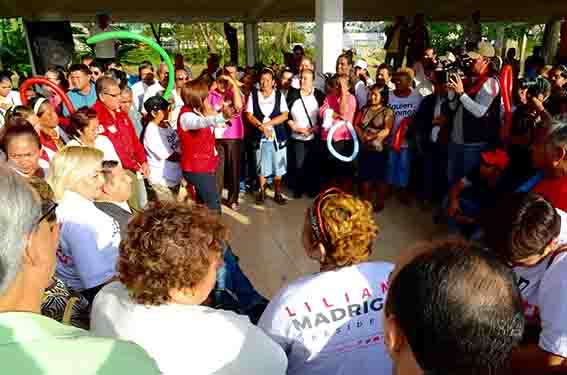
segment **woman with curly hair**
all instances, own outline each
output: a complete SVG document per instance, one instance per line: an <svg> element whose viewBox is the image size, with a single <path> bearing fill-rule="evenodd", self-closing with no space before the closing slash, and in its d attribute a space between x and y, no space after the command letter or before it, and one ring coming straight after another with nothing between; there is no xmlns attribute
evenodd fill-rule
<svg viewBox="0 0 567 375"><path fill-rule="evenodd" d="M118 269L120 282L111 283L104 287L94 300L91 329L97 335L114 337L135 342L146 350L156 361L163 374L245 374L249 375L284 374L288 364L283 351L258 328L251 324L247 317L223 310L216 310L203 305L215 285L217 271L222 265L222 247L227 235L227 230L212 212L201 206L166 201L150 203L144 211L137 214L128 225L128 236L121 242Z"/></svg>
<svg viewBox="0 0 567 375"><path fill-rule="evenodd" d="M372 205L336 188L332 188L320 194L306 214L302 237L306 255L320 263L320 272L297 280L283 289L273 298L259 321L259 326L281 346L287 354L289 365L287 375L308 374L355 374L359 375L374 374L391 374L392 368L383 341L382 311L388 284L388 277L394 266L389 263L368 261L372 250L372 243L378 233L378 227L374 221Z"/></svg>

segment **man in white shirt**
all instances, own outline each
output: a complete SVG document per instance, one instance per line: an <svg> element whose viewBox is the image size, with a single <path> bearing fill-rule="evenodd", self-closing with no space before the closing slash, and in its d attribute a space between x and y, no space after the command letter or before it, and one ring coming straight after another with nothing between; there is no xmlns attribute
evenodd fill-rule
<svg viewBox="0 0 567 375"><path fill-rule="evenodd" d="M113 61L116 57L116 40L110 39L95 44L95 52L96 60L106 65ZM110 15L106 12L98 12L97 15L97 21L95 26L91 32L91 35L95 35L100 33L113 31L110 25L111 20Z"/></svg>
<svg viewBox="0 0 567 375"><path fill-rule="evenodd" d="M473 60L469 74L472 75L472 84L465 88L462 79L457 75L451 76L448 83L449 93L449 107L453 113L449 149L449 158L448 175L450 183L454 183L480 164L480 154L489 143L493 143L499 141L500 117L498 112L500 107L500 89L498 80L492 72L491 60L495 55L494 47L490 43L481 42L476 51L467 52L468 57Z"/></svg>
<svg viewBox="0 0 567 375"><path fill-rule="evenodd" d="M144 61L138 66L139 78L140 80L132 86L132 93L135 107L138 112L141 112L143 107L143 102L144 96L149 87L156 83L154 75L154 68L150 61Z"/></svg>
<svg viewBox="0 0 567 375"><path fill-rule="evenodd" d="M356 78L356 82L354 85L354 92L357 102L357 108L361 109L362 107L366 105L368 98L368 88L374 84L373 80L368 76L368 63L363 60L359 60L355 62L354 69L354 73Z"/></svg>
<svg viewBox="0 0 567 375"><path fill-rule="evenodd" d="M512 267L522 296L526 326L523 345L512 353L510 375L564 373L567 363L567 280L567 217L565 212L555 208L541 196L531 193L517 193L500 200L496 206L486 214L486 219L483 224L485 237L485 241L495 253Z"/></svg>
<svg viewBox="0 0 567 375"><path fill-rule="evenodd" d="M501 374L505 371L510 354L518 345L522 337L524 322L520 297L512 271L494 255L472 243L456 240L424 243L403 253L390 276L388 295L385 305L384 340L387 349L394 363L393 375L412 375L433 374L442 375L479 374ZM533 372L530 374L543 374L543 372Z"/></svg>
<svg viewBox="0 0 567 375"><path fill-rule="evenodd" d="M156 95L165 92L168 85L169 75L168 66L163 62L159 64L158 73L158 78L159 80L149 87L147 89L144 94L142 104L141 112L144 114L146 113L145 109L143 105L148 99ZM172 98L174 98L178 95L176 90L172 90Z"/></svg>

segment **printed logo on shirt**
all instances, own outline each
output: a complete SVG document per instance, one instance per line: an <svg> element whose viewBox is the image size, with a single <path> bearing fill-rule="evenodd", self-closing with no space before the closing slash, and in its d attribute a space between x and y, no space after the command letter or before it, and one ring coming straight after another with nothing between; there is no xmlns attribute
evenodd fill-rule
<svg viewBox="0 0 567 375"><path fill-rule="evenodd" d="M108 131L113 134L117 133L117 129L115 125L112 125L108 127Z"/></svg>
<svg viewBox="0 0 567 375"><path fill-rule="evenodd" d="M383 281L379 287L380 293L374 296L369 288L358 291L347 291L338 298L336 296L332 298L324 297L315 301L305 301L302 305L284 307L293 327L300 332L302 337L313 342L324 340L342 335L351 335L355 330L372 331L376 329L376 334L363 338L357 337L341 342L340 346L331 351L340 352L353 345L357 346L374 345L380 342L382 333L378 327L380 318L376 313L382 311L384 307L385 295L389 285Z"/></svg>

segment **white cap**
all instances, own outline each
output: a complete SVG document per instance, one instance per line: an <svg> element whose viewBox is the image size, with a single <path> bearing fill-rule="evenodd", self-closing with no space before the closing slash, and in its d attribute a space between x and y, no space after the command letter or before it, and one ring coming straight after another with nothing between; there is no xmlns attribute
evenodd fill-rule
<svg viewBox="0 0 567 375"><path fill-rule="evenodd" d="M357 67L364 69L368 69L368 63L366 61L362 60L357 60L354 65L355 69Z"/></svg>

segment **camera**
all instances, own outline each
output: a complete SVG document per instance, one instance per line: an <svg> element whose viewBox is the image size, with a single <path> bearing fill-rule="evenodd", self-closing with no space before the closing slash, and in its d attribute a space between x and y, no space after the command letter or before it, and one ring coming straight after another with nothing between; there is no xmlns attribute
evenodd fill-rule
<svg viewBox="0 0 567 375"><path fill-rule="evenodd" d="M463 79L467 77L470 73L471 68L473 61L471 58L466 55L463 55L456 58L454 56L448 57L443 57L439 59L439 63L435 72L435 76L436 80L440 83L447 83L452 75L457 75Z"/></svg>

